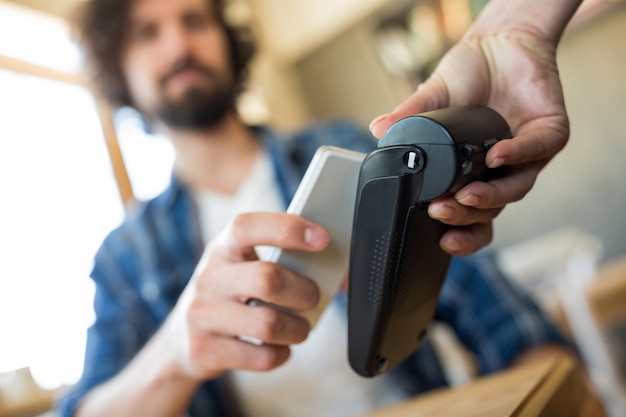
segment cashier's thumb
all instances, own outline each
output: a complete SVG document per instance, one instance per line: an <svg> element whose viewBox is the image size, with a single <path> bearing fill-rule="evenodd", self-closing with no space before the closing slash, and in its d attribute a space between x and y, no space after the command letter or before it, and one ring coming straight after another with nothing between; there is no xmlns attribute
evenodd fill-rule
<svg viewBox="0 0 626 417"><path fill-rule="evenodd" d="M393 123L405 117L448 106L449 99L447 89L443 80L437 74L433 74L429 79L418 86L415 92L401 103L390 113L379 116L371 122L369 128L371 132L375 137L380 138Z"/></svg>

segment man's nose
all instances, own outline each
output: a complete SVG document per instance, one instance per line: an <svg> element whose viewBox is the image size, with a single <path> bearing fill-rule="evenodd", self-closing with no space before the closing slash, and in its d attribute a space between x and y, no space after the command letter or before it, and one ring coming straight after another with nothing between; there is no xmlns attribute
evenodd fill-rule
<svg viewBox="0 0 626 417"><path fill-rule="evenodd" d="M170 61L174 61L179 59L188 55L191 47L190 39L189 35L185 29L179 25L173 24L166 27L162 32L161 47L162 59Z"/></svg>

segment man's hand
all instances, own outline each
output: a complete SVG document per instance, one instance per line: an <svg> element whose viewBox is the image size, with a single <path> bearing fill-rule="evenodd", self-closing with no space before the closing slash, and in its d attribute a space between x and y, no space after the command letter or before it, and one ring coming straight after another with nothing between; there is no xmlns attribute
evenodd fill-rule
<svg viewBox="0 0 626 417"><path fill-rule="evenodd" d="M307 338L310 328L307 319L288 311L305 311L315 307L319 298L319 289L313 281L274 263L259 261L253 248L258 245L276 246L288 249L313 251L322 250L329 243L329 235L324 229L299 216L273 213L240 214L207 248L194 274L165 326L174 327L181 343L176 352L176 362L180 373L199 381L213 378L230 369L270 370L284 363L289 357L289 345L301 342ZM289 309L284 311L269 307L247 305L248 300L259 300ZM264 341L259 345L240 340L239 335Z"/></svg>
<svg viewBox="0 0 626 417"><path fill-rule="evenodd" d="M457 105L486 105L500 112L511 126L514 139L499 142L487 153L486 162L490 168L506 166L505 176L487 182L472 182L451 196L430 203L429 213L432 217L455 227L445 233L440 242L441 248L454 255L467 255L488 244L492 238L492 221L508 203L520 200L532 187L540 171L565 145L569 136L569 125L556 63L556 46L554 41L544 40L539 34L518 29L499 33L487 33L477 30L468 32L464 38L447 53L429 79L420 86L415 93L402 103L390 114L381 116L372 122L370 128L375 136L380 137L392 123L406 116L440 108Z"/></svg>

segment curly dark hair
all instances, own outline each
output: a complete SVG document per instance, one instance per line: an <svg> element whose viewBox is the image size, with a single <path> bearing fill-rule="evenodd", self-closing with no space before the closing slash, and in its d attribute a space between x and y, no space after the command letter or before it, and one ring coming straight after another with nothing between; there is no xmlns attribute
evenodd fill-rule
<svg viewBox="0 0 626 417"><path fill-rule="evenodd" d="M129 16L132 0L87 0L77 8L72 20L74 37L82 48L85 54L86 69L93 80L98 91L116 107L133 106L132 101L121 66L121 57L123 44L127 35ZM236 28L228 24L224 16L225 0L206 0L217 12L218 20L225 32L229 44L231 64L240 92L248 74L248 65L256 50L256 46L251 35L249 28L241 27Z"/></svg>

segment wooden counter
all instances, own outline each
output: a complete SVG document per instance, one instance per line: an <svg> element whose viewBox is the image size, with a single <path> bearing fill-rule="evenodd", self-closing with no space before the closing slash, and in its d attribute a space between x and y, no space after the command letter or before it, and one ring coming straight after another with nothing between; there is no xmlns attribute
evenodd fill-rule
<svg viewBox="0 0 626 417"><path fill-rule="evenodd" d="M52 409L54 397L54 391L44 390L37 386L28 368L21 368L9 373L4 374L0 374L0 382L6 381L11 382L6 384L0 383L0 417L31 417L39 415Z"/></svg>
<svg viewBox="0 0 626 417"><path fill-rule="evenodd" d="M602 266L599 270L596 277L587 290L590 306L599 324L611 324L617 321L622 321L626 320L626 257L620 257Z"/></svg>
<svg viewBox="0 0 626 417"><path fill-rule="evenodd" d="M570 358L558 356L515 368L490 376L478 379L471 383L457 388L444 389L420 396L393 407L381 410L363 417L528 417L579 417L579 411L589 395L582 372Z"/></svg>

